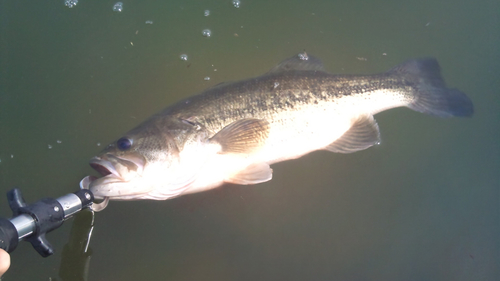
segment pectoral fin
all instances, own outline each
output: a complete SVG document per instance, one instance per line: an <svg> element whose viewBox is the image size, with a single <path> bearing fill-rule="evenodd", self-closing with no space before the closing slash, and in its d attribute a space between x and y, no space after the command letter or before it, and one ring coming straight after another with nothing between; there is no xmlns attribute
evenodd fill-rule
<svg viewBox="0 0 500 281"><path fill-rule="evenodd" d="M233 175L225 180L225 182L237 184L246 185L256 184L268 181L272 179L272 170L268 164L264 163L255 163L250 165L244 170L237 174Z"/></svg>
<svg viewBox="0 0 500 281"><path fill-rule="evenodd" d="M261 119L243 119L234 122L224 128L212 137L210 141L218 143L221 147L221 153L229 153L246 154L251 153L263 146L269 134L269 125L268 121Z"/></svg>
<svg viewBox="0 0 500 281"><path fill-rule="evenodd" d="M359 117L353 124L351 128L346 132L338 139L334 142L327 146L325 149L333 152L340 153L352 153L357 151L366 149L376 144L380 144L380 134L378 126L372 115L364 115Z"/></svg>

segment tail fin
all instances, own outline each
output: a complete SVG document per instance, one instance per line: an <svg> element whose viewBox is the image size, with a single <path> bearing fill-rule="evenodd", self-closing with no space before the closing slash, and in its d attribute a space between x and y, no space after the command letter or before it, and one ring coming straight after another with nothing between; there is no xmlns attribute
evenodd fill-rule
<svg viewBox="0 0 500 281"><path fill-rule="evenodd" d="M472 116L474 111L472 101L462 92L457 89L453 89L447 88L441 76L439 64L435 58L425 58L423 59L411 60L397 66L389 71L401 75L414 82L417 86L416 99L408 107L416 111L440 117L468 117Z"/></svg>

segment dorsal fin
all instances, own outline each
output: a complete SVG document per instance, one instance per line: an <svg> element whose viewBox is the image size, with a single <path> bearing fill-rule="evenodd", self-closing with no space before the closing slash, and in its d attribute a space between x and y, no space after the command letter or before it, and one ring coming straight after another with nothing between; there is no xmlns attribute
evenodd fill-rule
<svg viewBox="0 0 500 281"><path fill-rule="evenodd" d="M229 81L229 82L227 81L223 81L225 82L221 82L206 89L209 90L210 90L221 87L234 83L235 82Z"/></svg>
<svg viewBox="0 0 500 281"><path fill-rule="evenodd" d="M304 52L299 54L285 60L280 63L270 70L268 73L274 73L295 70L301 70L320 71L324 71L324 67L320 59L313 56L307 54Z"/></svg>

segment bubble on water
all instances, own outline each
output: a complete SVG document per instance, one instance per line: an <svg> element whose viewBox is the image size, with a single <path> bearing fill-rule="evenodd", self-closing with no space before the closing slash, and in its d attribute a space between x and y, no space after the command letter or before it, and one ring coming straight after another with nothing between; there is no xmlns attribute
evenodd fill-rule
<svg viewBox="0 0 500 281"><path fill-rule="evenodd" d="M52 145L48 144L48 149L52 149Z"/></svg>
<svg viewBox="0 0 500 281"><path fill-rule="evenodd" d="M115 3L113 7L113 11L118 12L122 12L123 8L123 4L122 2L118 2L116 3Z"/></svg>
<svg viewBox="0 0 500 281"><path fill-rule="evenodd" d="M145 24L153 24L153 22L154 21L149 20L145 21Z"/></svg>
<svg viewBox="0 0 500 281"><path fill-rule="evenodd" d="M181 60L186 61L188 60L188 56L185 54L181 54L180 57Z"/></svg>
<svg viewBox="0 0 500 281"><path fill-rule="evenodd" d="M204 29L202 32L203 36L208 37L212 36L211 35L211 30L209 29Z"/></svg>
<svg viewBox="0 0 500 281"><path fill-rule="evenodd" d="M60 144L63 142L60 140L56 140L57 143Z"/></svg>
<svg viewBox="0 0 500 281"><path fill-rule="evenodd" d="M304 53L299 53L298 56L300 60L307 61L309 58L306 52L302 52Z"/></svg>
<svg viewBox="0 0 500 281"><path fill-rule="evenodd" d="M100 146L102 144L99 142L98 141L97 146Z"/></svg>
<svg viewBox="0 0 500 281"><path fill-rule="evenodd" d="M9 156L12 158L15 156L12 154Z"/></svg>
<svg viewBox="0 0 500 281"><path fill-rule="evenodd" d="M240 8L240 6L241 2L238 0L233 0L232 3L235 8Z"/></svg>
<svg viewBox="0 0 500 281"><path fill-rule="evenodd" d="M210 76L209 78L208 76L204 78L205 81L209 81L210 80Z"/></svg>
<svg viewBox="0 0 500 281"><path fill-rule="evenodd" d="M204 16L206 16L206 17L210 15L210 11L209 10L205 10L204 12Z"/></svg>
<svg viewBox="0 0 500 281"><path fill-rule="evenodd" d="M78 4L78 0L65 0L64 2L65 6L69 7L67 8L72 8Z"/></svg>

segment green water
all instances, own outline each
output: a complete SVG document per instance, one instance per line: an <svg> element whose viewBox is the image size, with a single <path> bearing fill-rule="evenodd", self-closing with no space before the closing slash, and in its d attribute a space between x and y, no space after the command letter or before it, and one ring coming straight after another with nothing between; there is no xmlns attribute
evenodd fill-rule
<svg viewBox="0 0 500 281"><path fill-rule="evenodd" d="M104 212L97 214L91 244L92 252L87 280L496 280L500 279L500 94L500 66L500 2L496 1L282 1L260 1L242 0L238 10L228 1L123 1L123 13L112 12L113 1L82 0L71 10L61 1L1 1L0 9L0 195L14 186L20 186L28 202L47 196L57 197L76 190L80 179L94 173L87 163L102 147L153 113L174 102L218 83L261 75L285 58L304 50L321 58L329 71L336 73L371 73L382 72L410 58L432 56L439 60L448 85L463 90L473 100L476 114L472 119L438 119L403 109L395 109L376 115L382 133L382 145L347 156L317 151L300 159L273 165L273 181L254 186L227 185L215 190L166 201L112 202ZM48 236L58 252L49 258L40 258L28 243L22 243L12 255L12 267L2 280L63 280L59 276L62 249L69 239L72 220ZM0 215L6 217L11 214L5 199L0 197ZM201 36L204 28L212 29L212 37ZM187 62L178 57L185 52L189 57ZM211 16L202 15L207 8Z"/></svg>

